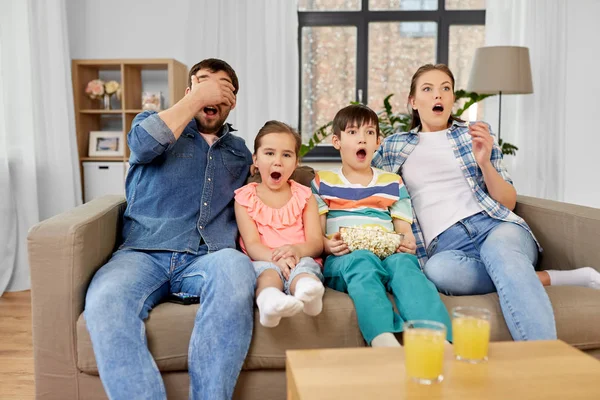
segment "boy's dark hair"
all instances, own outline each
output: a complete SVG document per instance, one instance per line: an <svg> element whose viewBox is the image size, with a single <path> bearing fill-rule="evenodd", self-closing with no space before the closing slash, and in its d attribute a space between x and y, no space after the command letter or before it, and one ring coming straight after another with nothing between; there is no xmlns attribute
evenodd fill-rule
<svg viewBox="0 0 600 400"><path fill-rule="evenodd" d="M346 130L349 125L355 125L359 127L372 122L376 127L377 136L381 135L380 134L379 122L377 114L367 106L360 104L352 104L338 111L333 120L332 126L333 134L339 138L340 138L341 132Z"/></svg>
<svg viewBox="0 0 600 400"><path fill-rule="evenodd" d="M256 154L261 144L261 139L266 135L273 133L280 133L289 134L293 136L295 140L295 153L297 158L302 142L300 134L288 124L275 120L271 120L266 122L264 126L260 129L255 139L254 144L254 154Z"/></svg>
<svg viewBox="0 0 600 400"><path fill-rule="evenodd" d="M233 94L237 95L239 88L239 84L237 76L233 68L226 62L222 60L213 58L209 58L201 61L193 66L190 70L188 76L188 87L191 88L192 84L191 78L200 70L204 69L208 70L214 73L221 71L225 71L230 78L235 90L234 90Z"/></svg>

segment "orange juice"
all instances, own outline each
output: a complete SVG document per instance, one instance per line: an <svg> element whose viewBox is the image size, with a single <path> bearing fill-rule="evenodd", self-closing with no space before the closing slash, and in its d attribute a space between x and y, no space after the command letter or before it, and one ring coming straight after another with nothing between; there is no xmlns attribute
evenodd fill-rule
<svg viewBox="0 0 600 400"><path fill-rule="evenodd" d="M436 330L416 327L418 328L405 329L404 335L404 339L406 366L408 376L419 382L428 384L442 380L442 374L444 354L445 329L441 330Z"/></svg>
<svg viewBox="0 0 600 400"><path fill-rule="evenodd" d="M455 317L452 322L453 338L454 341L453 346L455 355L458 359L475 362L480 361L487 360L489 339L490 337L490 321L485 319L470 317Z"/></svg>

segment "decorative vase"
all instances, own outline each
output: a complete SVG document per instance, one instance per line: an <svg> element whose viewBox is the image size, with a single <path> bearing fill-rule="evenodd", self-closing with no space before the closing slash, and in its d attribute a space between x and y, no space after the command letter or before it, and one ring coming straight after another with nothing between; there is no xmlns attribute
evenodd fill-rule
<svg viewBox="0 0 600 400"><path fill-rule="evenodd" d="M105 110L110 110L111 108L111 95L105 93L103 97L103 105Z"/></svg>

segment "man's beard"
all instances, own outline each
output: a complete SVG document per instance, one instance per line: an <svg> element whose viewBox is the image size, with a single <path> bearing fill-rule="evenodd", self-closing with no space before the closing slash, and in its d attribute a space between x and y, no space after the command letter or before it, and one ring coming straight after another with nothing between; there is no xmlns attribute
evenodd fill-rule
<svg viewBox="0 0 600 400"><path fill-rule="evenodd" d="M225 122L227 118L229 113L227 113L221 118L210 121L205 121L207 120L200 116L195 117L198 129L201 133L210 134L214 134L218 133Z"/></svg>

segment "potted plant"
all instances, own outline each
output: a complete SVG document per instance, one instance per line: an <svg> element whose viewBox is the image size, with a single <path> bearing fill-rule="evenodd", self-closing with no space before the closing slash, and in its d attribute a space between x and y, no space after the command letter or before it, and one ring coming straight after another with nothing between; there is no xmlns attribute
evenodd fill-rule
<svg viewBox="0 0 600 400"><path fill-rule="evenodd" d="M392 110L392 106L389 99L394 95L390 94L383 100L383 109L377 112L379 119L380 130L384 138L398 132L405 132L409 130L411 118L409 114L400 112L396 113ZM302 145L299 152L299 157L303 157L326 138L331 134L331 129L332 121L331 121L318 128L313 134L307 143ZM464 113L471 105L493 95L489 94L479 94L462 90L455 91L455 102L464 99L468 99L465 103L454 115L458 117ZM500 139L499 144L502 149L502 153L506 155L516 155L517 147Z"/></svg>

